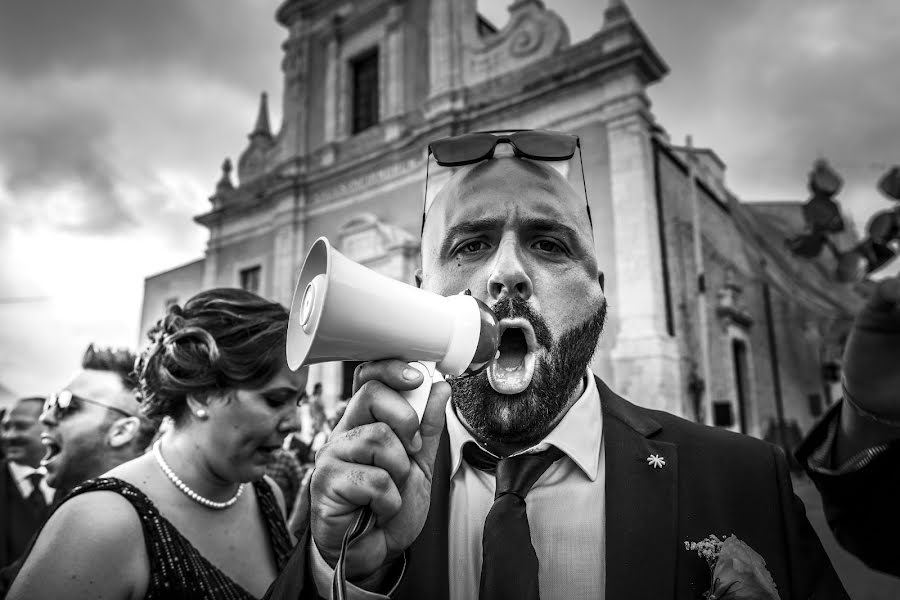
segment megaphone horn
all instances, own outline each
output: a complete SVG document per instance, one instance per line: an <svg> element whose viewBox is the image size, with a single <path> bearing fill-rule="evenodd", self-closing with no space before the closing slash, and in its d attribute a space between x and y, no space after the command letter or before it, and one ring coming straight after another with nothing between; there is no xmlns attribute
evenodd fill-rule
<svg viewBox="0 0 900 600"><path fill-rule="evenodd" d="M315 241L304 262L293 296L287 338L287 362L292 371L304 365L330 361L352 360L365 361L394 358L406 361L434 362L441 374L456 376L493 358L499 344L499 329L496 317L486 305L470 295L441 296L379 274L345 257L333 247L324 236Z"/></svg>

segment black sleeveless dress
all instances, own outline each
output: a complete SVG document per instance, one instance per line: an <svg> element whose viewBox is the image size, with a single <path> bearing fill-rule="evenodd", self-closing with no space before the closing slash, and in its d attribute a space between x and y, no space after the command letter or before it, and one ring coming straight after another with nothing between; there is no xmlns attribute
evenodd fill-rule
<svg viewBox="0 0 900 600"><path fill-rule="evenodd" d="M83 493L94 491L112 491L122 496L132 504L141 521L150 567L149 577L145 600L180 599L257 600L256 598L207 560L156 508L149 498L135 486L117 478L98 478L86 482L73 489L64 501ZM259 507L268 532L278 572L282 570L290 556L292 545L281 512L270 486L264 481L253 482Z"/></svg>

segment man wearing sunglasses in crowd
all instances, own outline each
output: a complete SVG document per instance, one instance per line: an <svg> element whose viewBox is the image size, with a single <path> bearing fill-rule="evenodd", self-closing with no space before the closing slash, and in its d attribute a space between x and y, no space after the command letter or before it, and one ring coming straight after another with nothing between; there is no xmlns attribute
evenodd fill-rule
<svg viewBox="0 0 900 600"><path fill-rule="evenodd" d="M57 489L56 499L60 499L80 483L99 476L117 466L142 454L149 445L157 429L157 424L141 415L135 394L136 382L131 373L134 367L135 355L129 351L98 349L90 345L83 357L82 368L64 388L48 397L40 415L40 423L44 426L41 438L46 452L40 463L46 470L47 483ZM17 562L4 569L0 575L0 598L4 595L22 564Z"/></svg>
<svg viewBox="0 0 900 600"><path fill-rule="evenodd" d="M430 143L418 285L445 296L467 289L493 309L501 323L500 351L481 374L434 384L422 422L398 392L418 387L422 376L399 361L374 361L358 367L346 413L316 460L309 491L309 520L297 530L299 542L291 562L270 590L268 598L336 598L540 599L701 598L711 585L708 563L684 547L711 534L735 534L765 559L765 569L748 566L739 585L772 590L762 572L769 570L782 600L847 597L794 494L783 452L764 442L637 406L616 394L588 368L606 319L605 281L596 255L577 136L545 131L478 132ZM364 505L377 515L374 526L349 545L344 539Z"/></svg>

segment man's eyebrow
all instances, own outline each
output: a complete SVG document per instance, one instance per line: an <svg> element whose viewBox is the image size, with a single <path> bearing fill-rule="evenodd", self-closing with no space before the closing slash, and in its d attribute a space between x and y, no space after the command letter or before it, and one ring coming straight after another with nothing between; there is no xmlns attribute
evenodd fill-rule
<svg viewBox="0 0 900 600"><path fill-rule="evenodd" d="M440 248L440 255L446 256L455 239L463 235L474 234L501 229L506 225L506 218L482 218L460 223L449 228L444 236L444 240ZM575 229L551 218L541 217L528 217L520 219L520 225L523 230L533 232L552 232L559 233L570 241L581 245L581 237Z"/></svg>
<svg viewBox="0 0 900 600"><path fill-rule="evenodd" d="M524 229L529 231L550 232L558 232L573 240L577 240L579 236L578 232L573 228L560 222L560 221L548 218L535 217L533 218L526 218L522 219L522 225Z"/></svg>
<svg viewBox="0 0 900 600"><path fill-rule="evenodd" d="M440 248L440 255L446 255L450 248L454 240L463 235L479 233L486 231L496 230L502 228L505 224L506 220L501 218L492 218L485 217L467 221L454 225L447 229Z"/></svg>

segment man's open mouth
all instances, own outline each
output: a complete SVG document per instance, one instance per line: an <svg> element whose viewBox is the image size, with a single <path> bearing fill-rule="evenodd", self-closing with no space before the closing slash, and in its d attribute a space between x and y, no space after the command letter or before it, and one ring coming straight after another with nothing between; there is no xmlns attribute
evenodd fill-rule
<svg viewBox="0 0 900 600"><path fill-rule="evenodd" d="M45 466L58 456L61 451L61 445L57 439L44 433L41 437L41 442L45 447L45 454L40 463L42 467Z"/></svg>
<svg viewBox="0 0 900 600"><path fill-rule="evenodd" d="M522 392L530 385L534 372L538 346L532 326L528 320L523 318L513 318L500 320L500 343L497 355L490 363L487 370L488 381L494 390L503 394L514 394Z"/></svg>

